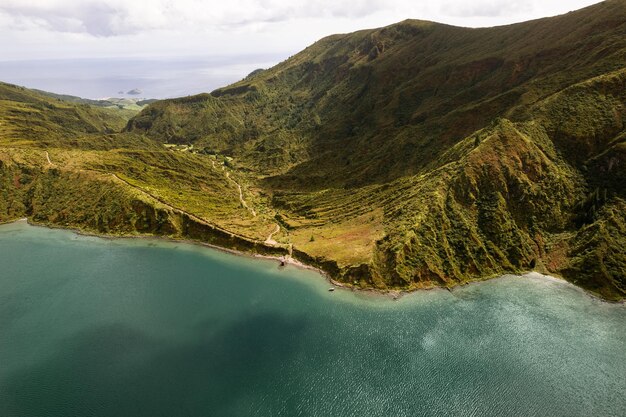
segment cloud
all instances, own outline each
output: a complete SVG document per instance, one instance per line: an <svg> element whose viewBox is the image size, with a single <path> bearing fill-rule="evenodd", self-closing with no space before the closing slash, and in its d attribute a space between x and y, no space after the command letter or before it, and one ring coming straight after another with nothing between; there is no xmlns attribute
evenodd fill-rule
<svg viewBox="0 0 626 417"><path fill-rule="evenodd" d="M12 21L10 29L19 30L29 30L36 27L53 32L70 33L83 33L98 37L120 36L167 27L169 22L167 13L170 9L170 1L158 0L154 2L141 1L95 0L3 0L0 6L0 16L10 17ZM176 24L176 20L170 23Z"/></svg>
<svg viewBox="0 0 626 417"><path fill-rule="evenodd" d="M422 19L463 26L488 26L511 23L565 12L597 2L590 0L449 0L214 0L0 0L0 48L3 60L62 57L221 55L244 55L252 53L293 53L326 35L388 25L409 18Z"/></svg>
<svg viewBox="0 0 626 417"><path fill-rule="evenodd" d="M497 17L530 15L545 4L557 3L557 0L544 0L537 4L537 0L436 0L417 2L410 0L353 0L349 1L327 0L231 0L208 3L204 0L1 0L0 15L10 18L9 30L29 30L35 26L49 31L67 33L82 33L97 37L111 37L159 30L174 31L189 30L202 31L208 28L226 30L236 27L251 27L307 19L318 19L322 20L341 19L359 20L379 14L396 15L399 20L410 17L445 20L445 16L454 18ZM572 3L593 3L588 1L576 0Z"/></svg>
<svg viewBox="0 0 626 417"><path fill-rule="evenodd" d="M350 2L338 2L334 0L321 0L313 2L304 0L234 0L213 4L208 7L206 1L196 0L142 0L4 0L0 6L0 13L12 18L12 28L21 30L39 27L55 32L84 33L99 37L118 36L153 30L179 30L183 28L199 29L209 26L217 28L252 25L260 23L274 23L304 18L360 18L377 12L386 8L384 0L354 0Z"/></svg>
<svg viewBox="0 0 626 417"><path fill-rule="evenodd" d="M524 13L530 13L533 9L533 3L527 0L517 1L510 0L505 2L500 0L477 0L468 2L450 1L444 1L440 8L443 15L459 17L493 17L517 15Z"/></svg>
<svg viewBox="0 0 626 417"><path fill-rule="evenodd" d="M32 4L28 2L19 3L10 1L0 6L0 12L13 18L13 28L20 30L29 30L37 27L52 31L76 33L83 32L96 36L110 36L114 34L114 22L118 16L117 11L104 3L89 2L84 4L72 5L70 13L59 7L46 7L42 4Z"/></svg>

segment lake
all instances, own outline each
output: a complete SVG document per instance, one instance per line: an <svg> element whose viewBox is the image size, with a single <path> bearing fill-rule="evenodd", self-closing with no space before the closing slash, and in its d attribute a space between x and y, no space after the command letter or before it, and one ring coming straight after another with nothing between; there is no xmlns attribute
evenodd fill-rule
<svg viewBox="0 0 626 417"><path fill-rule="evenodd" d="M626 306L602 302L567 283L533 274L525 277L509 276L448 291L436 290L413 293L394 301L386 296L340 290L328 292L329 284L317 273L292 267L279 268L277 262L234 255L195 245L147 239L106 239L32 226L19 222L0 226L0 416L14 416L538 416L624 416L626 406Z"/></svg>

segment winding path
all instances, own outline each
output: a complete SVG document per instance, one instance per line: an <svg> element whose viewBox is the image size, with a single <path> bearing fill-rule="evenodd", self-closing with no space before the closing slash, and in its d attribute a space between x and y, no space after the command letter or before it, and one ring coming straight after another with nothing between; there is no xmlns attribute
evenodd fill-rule
<svg viewBox="0 0 626 417"><path fill-rule="evenodd" d="M255 239L234 233L209 222L189 212L174 206L173 206L157 196L151 194L140 187L135 185L120 177L114 173L109 173L115 180L124 184L132 188L146 197L156 201L173 211L186 215L193 220L229 234L232 236L237 236L247 240L256 241ZM246 209L250 211L254 218L256 216L256 212L250 207L247 204L243 198L243 194L241 186L234 180L230 177L230 173L226 171L225 175L230 181L234 182L238 189L240 202ZM280 231L280 227L277 223L275 230L270 233L268 237L263 243L270 246L275 246L279 244L271 237ZM45 151L45 155L48 165L54 165L51 160L48 151ZM291 246L289 247L289 255L291 255ZM216 164L212 161L214 169Z"/></svg>
<svg viewBox="0 0 626 417"><path fill-rule="evenodd" d="M271 232L267 238L264 243L268 245L277 245L278 243L277 241L272 238L274 234L278 233L280 231L280 227L277 223L276 226L276 228Z"/></svg>
<svg viewBox="0 0 626 417"><path fill-rule="evenodd" d="M231 235L252 241L259 242L260 244L261 241L231 232L205 220L189 212L174 206L173 206L162 199L149 193L140 187L135 185L120 177L114 173L109 174L116 180L132 188L149 198L157 201L168 208L172 210L186 215L190 218L198 222L220 230ZM269 246L282 246L272 238L274 234L278 233L280 231L280 227L277 223L275 229L271 232L266 240L262 243ZM290 259L292 252L292 244L289 244L288 249L288 254L286 259ZM242 204L245 204L242 199Z"/></svg>
<svg viewBox="0 0 626 417"><path fill-rule="evenodd" d="M244 208L251 212L252 216L255 217L257 215L254 209L248 206L243 197L242 189L239 183L238 183L230 177L230 173L226 172L225 174L226 178L233 182L237 187L239 192L239 198L240 202Z"/></svg>
<svg viewBox="0 0 626 417"><path fill-rule="evenodd" d="M258 215L255 210L247 204L243 197L242 186L230 177L230 172L226 171L224 165L220 166L224 172L225 170L225 176L228 180L233 182L237 186L239 194L239 199L242 206L247 209L251 213L254 218ZM280 225L275 223L275 229L269 234L267 238L263 243L270 246L277 246L281 245L272 237L277 233L280 232ZM217 169L214 159L211 162L213 169ZM289 247L289 255L291 255L291 244Z"/></svg>
<svg viewBox="0 0 626 417"><path fill-rule="evenodd" d="M111 173L112 177L118 181L123 183L126 185L131 187L145 196L149 198L157 201L163 205L174 211L182 213L187 215L197 221L201 221L201 222L209 224L209 223L198 217L186 211L171 205L160 198L149 193L140 187L135 185L120 177L116 173Z"/></svg>
<svg viewBox="0 0 626 417"><path fill-rule="evenodd" d="M225 176L228 180L232 181L237 187L239 192L239 199L242 206L248 210L249 210L253 217L258 216L255 210L247 204L243 197L242 187L235 180L230 177L230 172L226 171ZM280 244L272 238L276 233L280 232L280 225L276 224L274 229L268 236L264 243L270 246L277 246ZM214 160L211 160L212 166L215 170L217 168ZM222 165L222 170L225 171L225 166ZM291 256L291 245L289 253Z"/></svg>
<svg viewBox="0 0 626 417"><path fill-rule="evenodd" d="M157 196L151 194L140 187L135 185L120 177L114 173L109 174L119 182L131 187L146 197L155 200L173 211L186 215L190 218L197 222L214 228L228 234L244 239L255 242L260 242L259 240L229 231L221 227L180 208L173 206Z"/></svg>
<svg viewBox="0 0 626 417"><path fill-rule="evenodd" d="M243 194L242 189L239 183L238 183L230 177L230 173L225 171L225 175L227 179L231 181L237 186L239 193L239 200L243 207L250 211L253 217L257 217L256 211L252 208L248 206L243 197ZM216 168L215 161L211 160L212 165L215 170ZM222 166L222 170L224 171L226 166Z"/></svg>

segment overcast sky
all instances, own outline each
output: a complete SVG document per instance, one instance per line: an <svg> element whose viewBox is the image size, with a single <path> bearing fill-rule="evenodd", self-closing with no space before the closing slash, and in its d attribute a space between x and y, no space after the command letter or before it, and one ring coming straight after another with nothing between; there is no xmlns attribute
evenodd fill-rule
<svg viewBox="0 0 626 417"><path fill-rule="evenodd" d="M493 26L559 14L598 2L591 0L291 0L0 0L0 60L12 60L58 58L210 56L261 54L286 56L298 51L321 37L331 34L382 26L409 18L430 20L464 26Z"/></svg>
<svg viewBox="0 0 626 417"><path fill-rule="evenodd" d="M127 91L138 89L145 98L166 98L206 92L239 80L256 68L268 68L326 35L384 26L409 18L428 20L471 27L500 25L560 14L596 3L591 0L210 0L0 0L0 80L28 87L91 98L125 96Z"/></svg>

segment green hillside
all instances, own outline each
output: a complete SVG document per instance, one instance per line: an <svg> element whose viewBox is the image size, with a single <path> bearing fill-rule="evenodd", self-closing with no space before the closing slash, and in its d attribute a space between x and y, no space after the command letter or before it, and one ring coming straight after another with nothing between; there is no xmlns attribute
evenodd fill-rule
<svg viewBox="0 0 626 417"><path fill-rule="evenodd" d="M131 98L115 98L115 97L93 100L95 99L87 99L75 96L64 94L58 94L35 89L32 89L33 92L54 98L63 101L76 104L86 104L90 106L118 110L118 113L128 118L132 117L149 104L158 101L155 99Z"/></svg>
<svg viewBox="0 0 626 417"><path fill-rule="evenodd" d="M127 218L112 228L184 237L190 235L176 218L183 213L242 237L252 251L292 252L292 257L319 267L346 285L384 290L449 287L506 273L533 270L557 274L608 299L626 298L626 0L611 0L565 15L495 28L469 29L410 19L384 28L326 37L275 67L254 72L238 83L201 95L152 103L127 123L122 134L109 134L102 115L94 133L82 128L87 114L72 122L72 133L55 141L60 166L69 173L81 170L124 180L115 184L125 192L142 193L146 204L170 210L174 220L163 220L166 228L131 228ZM34 139L31 131L17 130L7 144L24 143L11 154L12 162L53 143ZM93 230L97 210L71 222ZM45 223L61 223L47 214Z"/></svg>
<svg viewBox="0 0 626 417"><path fill-rule="evenodd" d="M626 58L625 14L623 1L605 3L559 17L489 29L468 29L427 22L409 20L384 28L325 38L277 66L207 95L161 102L152 106L131 122L130 129L142 131L157 140L196 144L237 156L244 163L266 174L279 174L281 184L288 180L296 187L327 188L331 179L334 185L357 185L390 180L429 169L450 146L499 117L505 117L516 121L529 119L532 106L568 86L622 68Z"/></svg>
<svg viewBox="0 0 626 417"><path fill-rule="evenodd" d="M0 84L0 222L26 217L35 223L79 229L90 232L118 235L157 234L177 238L195 239L221 246L263 253L286 253L286 248L265 247L262 243L276 225L261 213L254 216L240 203L238 185L246 182L225 166L223 159L194 153L173 151L142 136L116 133L127 123L127 112L83 104L73 104L33 90L7 84ZM255 198L246 192L245 199Z"/></svg>

